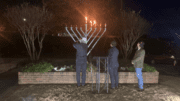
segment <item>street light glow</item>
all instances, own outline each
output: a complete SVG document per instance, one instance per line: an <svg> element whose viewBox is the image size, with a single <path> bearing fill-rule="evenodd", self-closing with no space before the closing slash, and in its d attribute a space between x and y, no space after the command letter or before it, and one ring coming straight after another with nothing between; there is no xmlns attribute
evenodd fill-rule
<svg viewBox="0 0 180 101"><path fill-rule="evenodd" d="M23 20L26 21L25 17Z"/></svg>

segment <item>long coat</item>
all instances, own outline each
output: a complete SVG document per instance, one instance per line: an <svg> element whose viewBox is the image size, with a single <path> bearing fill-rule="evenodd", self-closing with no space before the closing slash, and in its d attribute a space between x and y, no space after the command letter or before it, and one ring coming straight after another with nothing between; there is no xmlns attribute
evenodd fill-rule
<svg viewBox="0 0 180 101"><path fill-rule="evenodd" d="M137 68L144 68L144 64L145 50L143 49L139 49L141 50L137 50L135 53L135 56L133 57L132 62L134 63L134 67Z"/></svg>
<svg viewBox="0 0 180 101"><path fill-rule="evenodd" d="M119 67L118 59L119 51L115 46L109 49L108 62L108 66L113 68L114 67Z"/></svg>
<svg viewBox="0 0 180 101"><path fill-rule="evenodd" d="M86 74L87 62L87 44L81 43L77 43L73 44L73 47L77 50L76 57L76 78L78 86L80 86L80 73L82 69L82 85L85 85L86 78Z"/></svg>
<svg viewBox="0 0 180 101"><path fill-rule="evenodd" d="M73 46L77 51L76 56L76 62L87 62L87 47L88 49L87 44L81 43L74 43Z"/></svg>

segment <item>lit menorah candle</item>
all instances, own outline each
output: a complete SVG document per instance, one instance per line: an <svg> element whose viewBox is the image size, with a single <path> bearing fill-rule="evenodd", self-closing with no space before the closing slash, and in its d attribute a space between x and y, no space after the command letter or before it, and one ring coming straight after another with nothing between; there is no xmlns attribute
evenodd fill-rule
<svg viewBox="0 0 180 101"><path fill-rule="evenodd" d="M80 29L84 35L85 36L82 36L78 30L77 29L77 24L76 26L76 30L80 36L80 38L78 38L78 37L74 31L73 30L72 26L71 24L71 28L70 28L74 35L72 35L69 31L67 26L67 24L65 28L69 35L73 40L75 43L76 41L74 38L74 36L79 40L83 37L88 37L88 36L92 29L92 22L94 26L95 23L95 27L96 27L96 25L96 21L94 20L95 21L90 21L91 25L91 29L89 30L87 30L87 17L85 17L85 23L86 21L85 26L85 33L82 29L82 26ZM87 57L91 51L97 43L101 37L106 31L106 22L105 24L105 28L103 33L102 34L95 43L92 47L87 54ZM90 45L94 42L94 40L100 32L102 30L101 25L100 23L100 29L96 36L93 38L93 41L92 39L88 46L89 49ZM91 38L95 32L96 32L97 28L94 28L96 29L94 31L89 38L87 42L90 41Z"/></svg>
<svg viewBox="0 0 180 101"><path fill-rule="evenodd" d="M94 20L95 28L96 26L96 21Z"/></svg>
<svg viewBox="0 0 180 101"><path fill-rule="evenodd" d="M85 21L87 25L87 17L85 17L86 21Z"/></svg>
<svg viewBox="0 0 180 101"><path fill-rule="evenodd" d="M90 21L91 25L92 28L92 21Z"/></svg>

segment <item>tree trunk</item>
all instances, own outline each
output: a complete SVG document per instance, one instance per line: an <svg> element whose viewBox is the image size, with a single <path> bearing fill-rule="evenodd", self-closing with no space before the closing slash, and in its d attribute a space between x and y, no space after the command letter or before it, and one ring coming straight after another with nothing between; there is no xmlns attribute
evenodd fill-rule
<svg viewBox="0 0 180 101"><path fill-rule="evenodd" d="M23 40L27 50L27 49L28 53L30 56L31 61L33 61L33 57L32 57L31 48L30 48L29 39L26 37L26 33L24 32L23 34L21 33L21 36L22 36ZM24 34L24 35L23 35Z"/></svg>
<svg viewBox="0 0 180 101"><path fill-rule="evenodd" d="M42 43L39 43L40 50L37 56L37 59L38 61L42 50Z"/></svg>

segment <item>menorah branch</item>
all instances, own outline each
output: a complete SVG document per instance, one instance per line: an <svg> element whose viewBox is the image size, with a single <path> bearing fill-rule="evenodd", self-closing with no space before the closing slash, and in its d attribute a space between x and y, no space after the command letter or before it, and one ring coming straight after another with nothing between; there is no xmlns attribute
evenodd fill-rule
<svg viewBox="0 0 180 101"><path fill-rule="evenodd" d="M78 30L76 26L76 30L82 39L82 36Z"/></svg>
<svg viewBox="0 0 180 101"><path fill-rule="evenodd" d="M94 31L95 32L93 32L88 40L88 43L90 39L96 31L97 29L96 27Z"/></svg>
<svg viewBox="0 0 180 101"><path fill-rule="evenodd" d="M76 41L72 36L68 30L66 26L65 28L66 30L73 40L75 43Z"/></svg>
<svg viewBox="0 0 180 101"><path fill-rule="evenodd" d="M91 26L90 30L87 35L87 37L92 30L92 27Z"/></svg>
<svg viewBox="0 0 180 101"><path fill-rule="evenodd" d="M79 41L80 41L80 40L73 30L71 26L71 30Z"/></svg>
<svg viewBox="0 0 180 101"><path fill-rule="evenodd" d="M102 28L100 28L100 30L97 35L96 35L88 46L88 49L92 43L97 36L100 32Z"/></svg>
<svg viewBox="0 0 180 101"><path fill-rule="evenodd" d="M90 20L91 24L91 27L88 31L87 28L87 16L86 18L85 29L85 33L82 29L82 27L80 27L81 32L83 33L85 38L87 41L87 43L90 41L91 37L95 37L93 39L88 46L88 49L91 45L93 41L94 43L95 38L97 38L102 29L101 27L101 23L100 25L100 29L96 36L93 36L97 29L96 27L96 23L95 25L95 29L93 33L91 35L89 39L87 39L87 38L91 32L92 30L92 23ZM77 41L72 37L76 37L80 42L80 39L79 38L74 31L72 25L71 28L70 28L73 33L72 35L67 28L66 26L65 28L66 30L69 35L73 40L75 42ZM100 36L93 46L87 54L88 57L89 54L100 39L105 32L106 30L106 23L105 25L105 29L103 33L102 32L102 36L101 34ZM76 25L76 30L80 37L81 38L83 38L83 34L82 36L81 34L78 30ZM67 35L63 34L65 35L63 36L69 36Z"/></svg>
<svg viewBox="0 0 180 101"><path fill-rule="evenodd" d="M88 57L89 54L97 43L105 32L106 31L106 27L104 31L102 34L98 39L91 49L87 54Z"/></svg>
<svg viewBox="0 0 180 101"><path fill-rule="evenodd" d="M81 32L84 34L85 37L85 34L83 30L82 31L82 27L80 27Z"/></svg>

